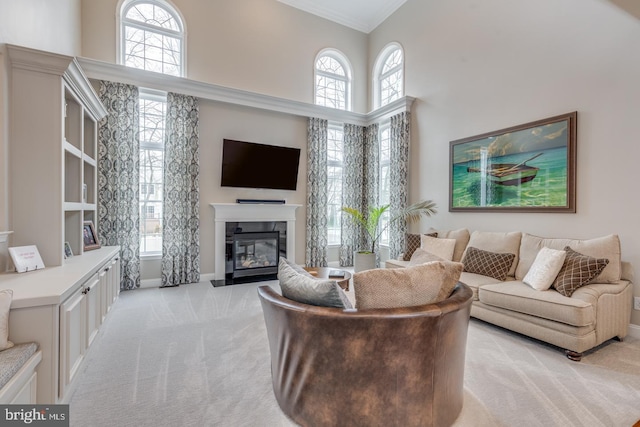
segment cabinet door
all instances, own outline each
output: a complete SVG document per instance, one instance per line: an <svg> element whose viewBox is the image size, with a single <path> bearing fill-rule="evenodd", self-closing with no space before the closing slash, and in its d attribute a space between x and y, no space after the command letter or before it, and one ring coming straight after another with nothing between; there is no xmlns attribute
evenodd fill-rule
<svg viewBox="0 0 640 427"><path fill-rule="evenodd" d="M86 299L86 347L88 348L97 334L102 321L101 304L103 299L101 282L99 281L99 277L96 273L85 285Z"/></svg>
<svg viewBox="0 0 640 427"><path fill-rule="evenodd" d="M60 360L59 395L64 396L66 389L71 383L75 377L85 354L86 346L86 324L85 320L86 312L86 305L85 290L84 286L80 288L60 306Z"/></svg>
<svg viewBox="0 0 640 427"><path fill-rule="evenodd" d="M109 291L108 272L110 268L109 264L99 272L99 280L101 293L102 295L100 307L100 312L101 318L103 321L106 316L110 302Z"/></svg>

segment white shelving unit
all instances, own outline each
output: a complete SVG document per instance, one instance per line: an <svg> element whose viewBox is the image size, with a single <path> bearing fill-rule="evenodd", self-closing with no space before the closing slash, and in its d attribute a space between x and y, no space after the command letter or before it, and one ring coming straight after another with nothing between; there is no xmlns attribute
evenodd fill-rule
<svg viewBox="0 0 640 427"><path fill-rule="evenodd" d="M97 135L98 123L107 113L75 58L7 44L11 72L10 111L10 165L11 199L12 245L17 246L36 244L46 266L64 265L64 242L69 242L74 255L83 255L82 225L84 221L91 220L97 228Z"/></svg>

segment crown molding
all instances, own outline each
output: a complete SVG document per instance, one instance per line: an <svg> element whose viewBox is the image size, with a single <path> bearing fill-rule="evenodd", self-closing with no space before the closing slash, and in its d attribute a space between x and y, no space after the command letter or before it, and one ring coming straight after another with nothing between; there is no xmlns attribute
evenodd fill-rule
<svg viewBox="0 0 640 427"><path fill-rule="evenodd" d="M83 72L76 58L70 56L37 50L20 46L11 45L7 44L6 46L12 68L33 71L62 77L67 84L81 100L94 117L98 120L107 115L107 111L101 103L89 81Z"/></svg>
<svg viewBox="0 0 640 427"><path fill-rule="evenodd" d="M144 88L167 92L175 92L213 101L249 107L298 116L322 118L330 121L343 122L365 126L387 118L404 111L409 111L415 98L406 96L399 99L383 107L366 114L347 111L267 95L203 82L180 77L176 77L86 58L78 58L77 60L87 76L92 79L105 80L129 84Z"/></svg>

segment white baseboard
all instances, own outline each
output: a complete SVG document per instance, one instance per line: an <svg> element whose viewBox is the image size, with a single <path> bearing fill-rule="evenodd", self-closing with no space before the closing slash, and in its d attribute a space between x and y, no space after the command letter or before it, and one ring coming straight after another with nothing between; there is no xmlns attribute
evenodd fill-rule
<svg viewBox="0 0 640 427"><path fill-rule="evenodd" d="M640 325L630 324L628 330L628 335L632 337L640 339Z"/></svg>
<svg viewBox="0 0 640 427"><path fill-rule="evenodd" d="M160 287L162 279L158 278L151 279L141 280L140 289L147 288L151 288ZM207 274L200 274L200 282L208 282L215 279L215 273L211 273Z"/></svg>
<svg viewBox="0 0 640 427"><path fill-rule="evenodd" d="M147 288L149 288L160 287L161 283L161 278L156 278L158 279L153 279L141 280L140 287L140 289Z"/></svg>

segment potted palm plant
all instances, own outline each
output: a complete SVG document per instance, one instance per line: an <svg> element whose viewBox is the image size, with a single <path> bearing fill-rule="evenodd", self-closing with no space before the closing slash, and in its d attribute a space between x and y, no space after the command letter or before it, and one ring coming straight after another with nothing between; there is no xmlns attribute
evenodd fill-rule
<svg viewBox="0 0 640 427"><path fill-rule="evenodd" d="M428 217L437 213L436 209L436 204L430 200L425 200L413 204L407 207L389 219L384 226L380 227L380 222L385 212L389 211L390 205L388 204L377 206L371 206L366 213L354 208L348 207L342 207L341 210L347 214L351 219L363 229L370 238L371 246L371 250L358 250L354 252L354 272L375 268L376 262L375 246L377 242L387 228L396 221L403 220L409 223L416 222L423 216Z"/></svg>

